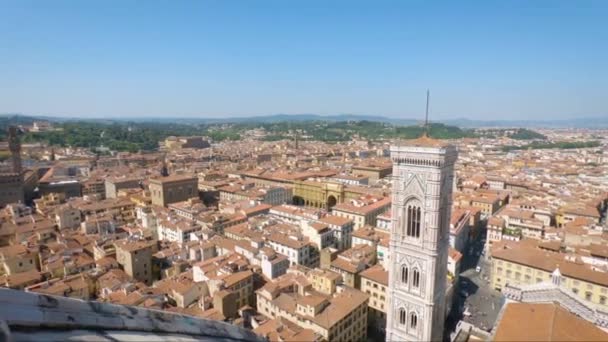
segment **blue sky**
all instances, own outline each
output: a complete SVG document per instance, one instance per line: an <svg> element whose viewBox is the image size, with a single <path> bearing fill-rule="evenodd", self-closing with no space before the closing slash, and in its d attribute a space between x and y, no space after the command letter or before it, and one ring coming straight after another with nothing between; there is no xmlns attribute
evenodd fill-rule
<svg viewBox="0 0 608 342"><path fill-rule="evenodd" d="M476 119L541 119L608 116L608 1L380 1L252 1L79 1L0 1L0 112L88 117L163 116L218 117L259 115L281 113L370 114L409 118L423 115L426 89L431 88L431 114L434 119L465 117Z"/></svg>

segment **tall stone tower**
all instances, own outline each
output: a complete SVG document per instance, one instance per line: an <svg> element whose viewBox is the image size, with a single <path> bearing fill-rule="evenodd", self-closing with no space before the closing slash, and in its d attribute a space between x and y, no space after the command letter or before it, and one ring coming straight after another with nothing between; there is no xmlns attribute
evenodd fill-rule
<svg viewBox="0 0 608 342"><path fill-rule="evenodd" d="M14 126L10 126L8 132L8 139L9 149L11 153L13 172L21 175L22 173L21 148L21 144L18 135L18 129Z"/></svg>
<svg viewBox="0 0 608 342"><path fill-rule="evenodd" d="M449 223L451 212L454 165L457 158L457 151L455 147L430 138L426 134L420 138L391 146L391 157L393 162L392 223L390 242L389 293L389 300L386 341L441 341L443 337L445 317L447 270L447 260L449 241Z"/></svg>

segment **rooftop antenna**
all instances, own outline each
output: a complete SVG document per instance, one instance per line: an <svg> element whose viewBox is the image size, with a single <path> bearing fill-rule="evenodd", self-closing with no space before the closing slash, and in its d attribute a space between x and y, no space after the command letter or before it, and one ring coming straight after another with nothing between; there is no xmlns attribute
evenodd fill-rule
<svg viewBox="0 0 608 342"><path fill-rule="evenodd" d="M426 110L425 119L423 136L428 138L429 134L428 121L429 107L430 91L431 90L427 89L426 104Z"/></svg>

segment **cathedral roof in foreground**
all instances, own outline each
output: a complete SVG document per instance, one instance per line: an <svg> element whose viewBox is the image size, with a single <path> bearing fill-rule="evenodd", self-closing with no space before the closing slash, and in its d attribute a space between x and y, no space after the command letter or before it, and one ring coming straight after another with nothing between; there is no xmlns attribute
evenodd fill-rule
<svg viewBox="0 0 608 342"><path fill-rule="evenodd" d="M53 296L7 289L0 289L0 340L27 341L65 341L69 340L88 341L216 341L232 342L241 341L264 342L263 338L248 330L223 322L197 318L190 316L132 306L125 306Z"/></svg>
<svg viewBox="0 0 608 342"><path fill-rule="evenodd" d="M573 314L556 304L552 303L541 303L537 304L527 303L508 303L501 320L498 325L494 338L495 341L604 341L608 340L608 334L593 324Z"/></svg>

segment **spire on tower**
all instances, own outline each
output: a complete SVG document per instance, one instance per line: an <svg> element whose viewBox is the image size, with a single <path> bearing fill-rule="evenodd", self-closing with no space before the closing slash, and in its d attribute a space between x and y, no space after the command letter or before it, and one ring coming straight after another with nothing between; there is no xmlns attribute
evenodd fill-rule
<svg viewBox="0 0 608 342"><path fill-rule="evenodd" d="M429 134L428 119L429 111L430 89L427 89L426 104L426 110L424 127L423 136L428 138Z"/></svg>

